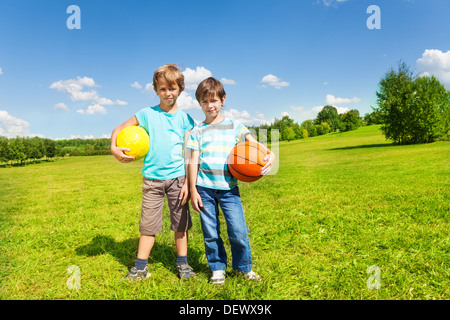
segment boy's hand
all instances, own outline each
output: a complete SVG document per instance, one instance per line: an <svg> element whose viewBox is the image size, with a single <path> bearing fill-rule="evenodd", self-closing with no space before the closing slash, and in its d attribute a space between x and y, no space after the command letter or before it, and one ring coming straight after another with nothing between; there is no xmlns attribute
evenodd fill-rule
<svg viewBox="0 0 450 320"><path fill-rule="evenodd" d="M267 162L265 166L261 168L261 175L265 175L269 173L272 168L273 163L275 159L275 157L274 153L269 150L265 158L264 157L264 161L268 161Z"/></svg>
<svg viewBox="0 0 450 320"><path fill-rule="evenodd" d="M130 149L116 146L117 147L111 147L111 152L115 157L117 160L123 163L127 163L135 160L135 157L129 156L124 153L126 151L130 151Z"/></svg>
<svg viewBox="0 0 450 320"><path fill-rule="evenodd" d="M184 183L181 189L180 195L179 196L179 200L182 200L182 203L180 204L184 205L189 199L189 191L188 184L186 183Z"/></svg>
<svg viewBox="0 0 450 320"><path fill-rule="evenodd" d="M191 193L191 202L192 208L200 213L201 211L200 207L204 207L203 206L202 202L201 197L197 191L198 190L193 190Z"/></svg>

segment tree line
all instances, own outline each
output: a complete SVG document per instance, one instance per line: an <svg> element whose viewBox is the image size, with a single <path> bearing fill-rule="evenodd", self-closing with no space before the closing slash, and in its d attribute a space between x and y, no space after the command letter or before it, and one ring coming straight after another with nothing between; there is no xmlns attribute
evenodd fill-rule
<svg viewBox="0 0 450 320"><path fill-rule="evenodd" d="M77 156L106 155L110 155L110 139L106 138L96 139L75 139L53 140L48 138L32 137L22 137L8 138L0 136L0 162L22 164L25 162L34 161L41 159L53 159L54 157ZM356 129L363 124L374 124L374 119L365 120L360 117L358 110L352 110L344 114L339 115L336 108L332 106L325 106L319 113L316 119L312 120L306 120L300 125L288 116L285 116L281 119L275 119L274 123L257 127L248 127L256 135L258 139L268 139L265 141L271 141L271 129L277 129L279 132L279 141L288 141L321 135L331 132L346 131ZM260 132L266 133L268 137L259 137Z"/></svg>
<svg viewBox="0 0 450 320"><path fill-rule="evenodd" d="M53 140L48 138L32 137L22 137L8 138L0 136L0 161L7 163L11 162L22 163L32 160L44 159L51 159L55 157L76 156L106 155L111 154L110 149L110 139L105 138L99 139L75 139Z"/></svg>
<svg viewBox="0 0 450 320"><path fill-rule="evenodd" d="M252 132L257 135L258 141L264 141L267 137L267 141L272 141L271 130L278 130L279 134L279 141L289 141L308 138L317 136L333 132L343 132L357 129L361 126L366 125L379 124L379 118L375 111L367 114L362 118L359 112L356 108L342 114L339 114L336 107L329 105L324 106L315 119L307 120L299 124L292 119L287 114L280 119L275 119L274 123L248 127ZM260 136L262 134L267 136Z"/></svg>

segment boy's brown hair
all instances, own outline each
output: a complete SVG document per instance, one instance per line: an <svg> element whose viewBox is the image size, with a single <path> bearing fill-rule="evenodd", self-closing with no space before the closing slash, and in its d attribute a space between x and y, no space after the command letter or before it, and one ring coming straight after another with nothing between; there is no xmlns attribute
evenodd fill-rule
<svg viewBox="0 0 450 320"><path fill-rule="evenodd" d="M201 82L198 86L196 92L196 98L199 103L201 103L201 100L205 98L210 98L215 96L216 94L222 101L226 94L226 93L223 86L221 82L216 79L212 77L209 77Z"/></svg>
<svg viewBox="0 0 450 320"><path fill-rule="evenodd" d="M184 89L185 88L184 81L184 75L183 75L175 64L166 64L166 65L159 67L155 72L153 78L153 86L155 91L157 90L158 78L161 77L165 78L167 82L171 85L175 84L175 83L179 86L180 90L180 94Z"/></svg>

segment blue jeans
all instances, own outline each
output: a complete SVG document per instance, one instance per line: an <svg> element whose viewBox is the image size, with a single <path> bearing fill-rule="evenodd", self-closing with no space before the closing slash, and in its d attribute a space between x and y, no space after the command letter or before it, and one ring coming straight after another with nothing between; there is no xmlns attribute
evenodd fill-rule
<svg viewBox="0 0 450 320"><path fill-rule="evenodd" d="M251 271L252 265L251 253L248 234L249 233L244 214L238 187L228 190L218 190L196 186L201 197L203 205L201 216L201 223L204 239L206 257L211 271L225 270L227 265L227 257L223 241L220 235L219 206L222 210L226 223L228 236L231 247L233 269L238 270L244 273Z"/></svg>

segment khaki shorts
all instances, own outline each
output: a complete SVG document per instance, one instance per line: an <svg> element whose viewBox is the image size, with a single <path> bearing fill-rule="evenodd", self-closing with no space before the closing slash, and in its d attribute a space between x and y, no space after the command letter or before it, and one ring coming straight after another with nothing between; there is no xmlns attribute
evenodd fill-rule
<svg viewBox="0 0 450 320"><path fill-rule="evenodd" d="M168 180L158 180L143 178L142 197L142 203L141 218L139 228L140 233L146 235L156 235L162 231L162 226L163 206L166 193L170 212L171 228L174 232L184 232L191 228L192 224L188 202L184 205L181 204L182 200L178 199L185 180L185 175L177 178Z"/></svg>

